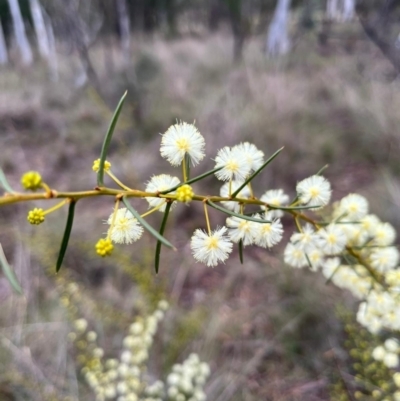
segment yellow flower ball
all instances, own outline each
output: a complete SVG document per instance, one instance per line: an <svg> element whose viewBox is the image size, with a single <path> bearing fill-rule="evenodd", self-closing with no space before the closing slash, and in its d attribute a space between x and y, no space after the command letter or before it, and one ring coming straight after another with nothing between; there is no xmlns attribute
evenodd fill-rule
<svg viewBox="0 0 400 401"><path fill-rule="evenodd" d="M40 188L42 184L42 179L41 174L35 171L30 171L26 173L21 177L21 183L24 189L29 190L36 190Z"/></svg>
<svg viewBox="0 0 400 401"><path fill-rule="evenodd" d="M45 221L45 217L44 210L40 208L34 208L33 210L29 211L27 218L28 222L33 225L38 225Z"/></svg>
<svg viewBox="0 0 400 401"><path fill-rule="evenodd" d="M180 186L176 191L176 196L178 201L187 203L191 201L193 198L194 194L193 190L191 186L187 184Z"/></svg>
<svg viewBox="0 0 400 401"><path fill-rule="evenodd" d="M96 250L97 254L103 257L111 255L112 252L114 247L110 239L100 239L97 243L95 247L96 247Z"/></svg>
<svg viewBox="0 0 400 401"><path fill-rule="evenodd" d="M98 159L93 162L92 170L96 172L98 172L100 167L100 159ZM104 164L104 171L109 171L109 170L111 167L111 163L106 160Z"/></svg>

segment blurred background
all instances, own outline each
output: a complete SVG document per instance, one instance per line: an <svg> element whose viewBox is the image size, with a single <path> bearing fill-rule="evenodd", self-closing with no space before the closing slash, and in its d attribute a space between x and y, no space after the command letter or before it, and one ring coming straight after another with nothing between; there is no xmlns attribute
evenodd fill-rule
<svg viewBox="0 0 400 401"><path fill-rule="evenodd" d="M97 179L91 168L93 160L99 157L102 142L115 106L126 89L128 94L108 155L114 173L130 187L142 189L153 174L166 173L180 175L159 155L160 135L178 120L194 122L206 140L207 160L192 170L195 175L212 168L217 149L250 140L268 156L284 145L285 149L256 181L258 197L269 189L281 188L293 197L297 181L316 173L323 165L330 164L325 174L333 186L333 201L353 191L369 198L371 211L399 228L400 185L399 140L400 6L397 1L301 0L0 0L0 165L12 186L18 189L21 173L37 169L49 186L62 191L92 189ZM353 400L357 391L367 400L377 399L371 388L355 380L361 367L350 347L372 349L375 339L353 324L355 305L350 295L327 284L321 275L284 266L282 251L295 226L284 217L285 235L281 245L269 250L247 247L243 266L235 249L227 263L211 269L193 261L188 242L195 228L206 226L201 205L179 205L172 213L165 236L179 249L177 253L163 248L159 275L153 272L155 241L148 234L137 244L118 247L111 258L98 258L93 246L106 230L104 223L114 207L111 199L90 199L78 202L71 240L61 273L56 276L54 268L66 218L66 209L50 215L42 226L32 228L25 219L32 206L47 208L50 202L0 207L0 242L24 289L23 297L14 294L5 278L0 276L0 400L91 400L95 398L82 380L73 347L66 341L71 326L61 300L64 287L71 282L79 283L84 301L75 307L75 314L88 320L108 356L118 355L123 334L137 314L151 313L159 299L167 299L172 306L155 340L147 373L149 378L164 377L171 367L193 351L210 364L212 374L205 388L210 401L268 400ZM211 177L195 185L196 193L218 194L219 184ZM212 226L224 224L224 215L211 213ZM161 213L148 218L156 228L161 222ZM143 213L147 207L138 199L133 203ZM369 366L366 356L360 365Z"/></svg>

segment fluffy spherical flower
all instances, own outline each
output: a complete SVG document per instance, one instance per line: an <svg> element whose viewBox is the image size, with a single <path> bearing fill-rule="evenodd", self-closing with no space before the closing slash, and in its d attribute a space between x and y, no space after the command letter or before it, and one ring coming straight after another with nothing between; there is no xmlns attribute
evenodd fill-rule
<svg viewBox="0 0 400 401"><path fill-rule="evenodd" d="M292 243L288 243L285 249L284 254L284 259L285 263L291 266L296 268L300 268L305 267L308 263L303 249L302 249L297 245Z"/></svg>
<svg viewBox="0 0 400 401"><path fill-rule="evenodd" d="M388 247L384 248L373 248L373 251L371 252L370 259L371 266L382 272L390 270L396 267L399 259L399 251L394 247Z"/></svg>
<svg viewBox="0 0 400 401"><path fill-rule="evenodd" d="M83 332L87 329L88 323L85 319L82 318L80 319L75 320L74 325L75 329L79 332Z"/></svg>
<svg viewBox="0 0 400 401"><path fill-rule="evenodd" d="M315 232L313 226L308 223L302 228L302 232L292 234L290 241L294 244L296 244L296 247L305 251L312 249L317 246L317 243L318 237Z"/></svg>
<svg viewBox="0 0 400 401"><path fill-rule="evenodd" d="M400 388L400 372L396 372L395 374L394 372L393 378L394 382L396 385L396 386Z"/></svg>
<svg viewBox="0 0 400 401"><path fill-rule="evenodd" d="M386 223L380 222L382 223L377 224L373 230L372 229L373 243L380 246L387 246L391 245L394 241L396 237L396 232L392 225L388 223L384 222Z"/></svg>
<svg viewBox="0 0 400 401"><path fill-rule="evenodd" d="M159 175L153 176L147 184L145 191L148 192L153 192L155 193L164 191L175 186L179 184L180 182L179 178L171 176L167 174L163 174ZM164 212L166 207L166 201L164 198L152 197L146 197L147 202L149 203L149 207L157 207L163 205L159 209L160 212ZM172 194L176 194L176 190L169 193ZM173 205L176 203L174 201Z"/></svg>
<svg viewBox="0 0 400 401"><path fill-rule="evenodd" d="M240 144L233 147L233 150L242 153L247 160L247 163L251 166L251 170L255 171L261 167L263 165L264 161L264 153L255 146L255 145L248 142L243 142L245 143L240 143Z"/></svg>
<svg viewBox="0 0 400 401"><path fill-rule="evenodd" d="M385 348L381 345L380 345L376 347L375 347L373 351L372 352L372 356L375 360L379 361L383 361L384 358L386 354L386 352Z"/></svg>
<svg viewBox="0 0 400 401"><path fill-rule="evenodd" d="M249 245L254 242L254 238L257 233L256 223L243 219L234 216L226 218L226 224L228 228L228 234L232 242L238 243L241 239L243 241L243 245Z"/></svg>
<svg viewBox="0 0 400 401"><path fill-rule="evenodd" d="M362 229L366 231L370 236L373 236L376 230L376 228L380 223L380 221L378 217L372 214L368 215L367 215L361 219L360 220L361 225Z"/></svg>
<svg viewBox="0 0 400 401"><path fill-rule="evenodd" d="M368 202L365 197L357 194L349 194L341 200L339 204L339 208L337 212L338 214L343 216L345 220L356 221L366 216L368 212Z"/></svg>
<svg viewBox="0 0 400 401"><path fill-rule="evenodd" d="M309 265L312 271L317 271L319 267L323 266L324 260L324 255L321 251L320 249L316 248L310 250L306 253L306 257L308 258Z"/></svg>
<svg viewBox="0 0 400 401"><path fill-rule="evenodd" d="M109 232L111 240L115 243L122 244L130 244L140 239L143 233L143 228L129 210L125 208L120 208L116 213L115 220L114 217L114 212L110 215L107 221L107 224L111 225L114 218L114 223L112 227L110 227Z"/></svg>
<svg viewBox="0 0 400 401"><path fill-rule="evenodd" d="M251 165L248 161L246 154L239 149L232 148L232 149L226 146L219 150L216 157L215 161L216 163L215 168L222 167L223 168L215 173L215 174L218 179L224 181L228 181L234 179L240 180L244 180L249 174L251 170Z"/></svg>
<svg viewBox="0 0 400 401"><path fill-rule="evenodd" d="M336 225L331 224L325 228L318 231L317 234L318 238L317 243L320 249L327 255L334 255L339 253L344 250L345 246L346 246L347 238L342 228Z"/></svg>
<svg viewBox="0 0 400 401"><path fill-rule="evenodd" d="M383 359L383 363L389 368L395 368L398 366L399 362L399 357L397 354L389 352L387 352L384 357Z"/></svg>
<svg viewBox="0 0 400 401"><path fill-rule="evenodd" d="M222 185L220 192L220 196L226 198L230 196L229 192L230 188L232 193L242 185L244 181L234 180L232 182L228 182ZM224 207L237 213L238 213L240 209L240 205L235 201L224 201L221 202ZM248 199L251 195L247 184L237 195L238 198Z"/></svg>
<svg viewBox="0 0 400 401"><path fill-rule="evenodd" d="M218 228L209 234L200 229L196 229L191 239L191 247L193 255L196 260L204 263L208 266L216 266L220 261L223 262L227 259L232 250L233 245L226 235L227 230L226 226L221 228Z"/></svg>
<svg viewBox="0 0 400 401"><path fill-rule="evenodd" d="M330 200L331 194L331 187L329 182L322 176L315 175L301 181L297 184L296 189L300 202L309 206L318 206L322 207L328 204Z"/></svg>
<svg viewBox="0 0 400 401"><path fill-rule="evenodd" d="M272 189L274 190L269 190L264 193L261 197L260 199L261 201L274 206L282 206L288 202L289 200L289 196L281 189ZM275 217L282 217L284 213L280 210L273 210L271 211ZM267 208L264 206L261 207L265 210Z"/></svg>
<svg viewBox="0 0 400 401"><path fill-rule="evenodd" d="M394 338L388 338L387 340L386 338L384 345L387 351L388 350L390 352L398 352L399 350L399 342Z"/></svg>
<svg viewBox="0 0 400 401"><path fill-rule="evenodd" d="M263 220L270 221L270 223L260 223L254 222L255 229L256 229L254 242L255 241L256 245L269 248L275 245L281 241L283 233L283 227L280 219L274 219L272 212L268 212L263 215L256 214L252 217L257 218Z"/></svg>
<svg viewBox="0 0 400 401"><path fill-rule="evenodd" d="M160 152L162 157L166 158L173 166L179 166L184 158L185 154L189 155L193 165L197 164L204 158L205 154L204 152L205 142L204 138L193 124L189 124L185 122L180 122L170 127L162 136Z"/></svg>

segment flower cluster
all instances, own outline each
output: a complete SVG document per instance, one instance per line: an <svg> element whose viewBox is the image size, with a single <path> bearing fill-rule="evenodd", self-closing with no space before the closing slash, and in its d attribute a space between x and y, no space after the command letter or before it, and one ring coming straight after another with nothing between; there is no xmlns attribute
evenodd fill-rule
<svg viewBox="0 0 400 401"><path fill-rule="evenodd" d="M181 365L174 365L173 371L167 378L168 390L162 381L158 380L150 384L147 381L145 373L145 364L149 356L149 352L159 323L164 317L170 305L165 301L160 301L156 310L150 315L144 318L140 317L130 325L128 333L122 340L122 350L119 358L104 358L105 353L103 349L97 345L97 333L88 329L89 325L86 319L80 318L75 320L69 338L75 345L78 351L77 360L82 365L81 372L86 382L96 395L96 401L114 400L123 401L162 401L168 393L168 400L184 401L188 400L197 401L204 401L206 397L202 389L209 374L208 364L201 363L197 355L193 354ZM71 288L71 293L75 292L77 288Z"/></svg>
<svg viewBox="0 0 400 401"><path fill-rule="evenodd" d="M334 204L331 217L325 217L324 223L305 224L302 228L299 224L299 232L293 234L284 252L285 262L296 269L308 266L314 271L321 270L325 277L339 287L347 289L356 297L362 301L357 314L357 321L373 333L377 333L383 330L400 330L400 288L399 251L393 244L397 235L394 229L389 223L380 221L377 216L370 214L367 200L359 194L350 194ZM388 367L396 367L399 363L397 352L393 351L393 341L387 341L384 346L377 347L374 352L375 359L383 361ZM304 188L297 192L304 195ZM319 201L323 200L323 196L319 193ZM315 202L309 198L309 203Z"/></svg>
<svg viewBox="0 0 400 401"><path fill-rule="evenodd" d="M167 392L168 400L173 401L184 401L188 400L193 401L206 401L206 396L203 390L203 387L210 373L210 369L207 363L201 362L197 354L192 354L181 364L177 364L172 367L172 371L167 378L167 386L168 384Z"/></svg>
<svg viewBox="0 0 400 401"><path fill-rule="evenodd" d="M394 338L390 338L385 341L383 345L378 346L372 351L372 355L374 359L378 361L382 361L388 368L394 368L398 366L399 362L400 345L398 341Z"/></svg>

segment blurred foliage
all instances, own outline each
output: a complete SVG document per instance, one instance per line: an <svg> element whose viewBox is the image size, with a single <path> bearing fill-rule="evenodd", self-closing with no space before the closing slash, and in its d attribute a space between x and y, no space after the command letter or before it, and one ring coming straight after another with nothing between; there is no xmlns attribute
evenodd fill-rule
<svg viewBox="0 0 400 401"><path fill-rule="evenodd" d="M357 323L354 314L342 308L338 310L338 314L344 325L345 340L344 343L348 356L346 360L341 360L337 357L337 365L333 375L333 382L331 388L331 392L333 399L340 401L351 401L355 400L366 401L380 401L396 399L398 398L393 398L394 394L398 389L393 380L394 370L390 370L383 362L375 360L372 356L372 352L376 346L382 344L382 340L381 336L372 334Z"/></svg>

